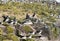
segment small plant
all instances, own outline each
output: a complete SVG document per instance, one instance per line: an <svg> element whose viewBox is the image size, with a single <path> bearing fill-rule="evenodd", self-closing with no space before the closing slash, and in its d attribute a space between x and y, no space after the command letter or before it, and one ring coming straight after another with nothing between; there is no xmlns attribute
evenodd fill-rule
<svg viewBox="0 0 60 41"><path fill-rule="evenodd" d="M9 24L5 22L3 22L4 27L5 26L9 26Z"/></svg>
<svg viewBox="0 0 60 41"><path fill-rule="evenodd" d="M7 33L13 33L14 29L10 26L7 26Z"/></svg>
<svg viewBox="0 0 60 41"><path fill-rule="evenodd" d="M59 33L59 28L58 30L55 26L55 28L52 28L53 37L56 38L58 37Z"/></svg>
<svg viewBox="0 0 60 41"><path fill-rule="evenodd" d="M3 33L3 31L0 27L0 35L4 34Z"/></svg>
<svg viewBox="0 0 60 41"><path fill-rule="evenodd" d="M27 25L23 27L23 30L27 32L29 32L33 30L29 27L31 26L27 26Z"/></svg>

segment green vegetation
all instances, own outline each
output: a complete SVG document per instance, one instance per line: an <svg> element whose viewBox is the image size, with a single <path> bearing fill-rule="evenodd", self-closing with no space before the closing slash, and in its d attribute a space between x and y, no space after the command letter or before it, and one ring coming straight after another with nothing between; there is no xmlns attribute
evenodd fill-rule
<svg viewBox="0 0 60 41"><path fill-rule="evenodd" d="M29 4L29 3L7 2L6 4L0 4L0 11L2 11L2 14L3 14L3 12L9 12L7 14L10 15L12 14L15 15L15 17L17 17L18 20L19 20L18 22L22 21L24 19L25 16L24 16L27 13L31 14L35 12L38 18L40 18L44 20L45 23L47 23L50 26L50 28L53 34L53 37L57 37L59 35L59 29L52 26L52 23L54 23L57 19L56 17L59 13L58 13L59 10L55 8L59 8L60 9L60 6L57 6L56 7L54 5L51 5L54 6L55 9L50 9L50 7L48 6L48 4L42 5L42 3L32 3L32 4ZM13 41L19 41L19 37L17 37L15 34L13 34L14 33L14 29L10 26L8 24L4 23L3 25L6 26L7 29L7 34L6 37L2 35L3 34L3 30L0 28L0 41L10 41L10 40L13 40ZM29 26L24 26L23 29L27 32L31 31L31 28ZM31 39L27 39L26 41L35 41ZM50 16L51 15L51 13L54 14L54 16ZM18 16L18 15L20 15ZM6 14L6 13L5 14ZM13 17L12 18L13 18Z"/></svg>
<svg viewBox="0 0 60 41"><path fill-rule="evenodd" d="M14 29L10 26L7 26L7 32L9 33L13 33Z"/></svg>
<svg viewBox="0 0 60 41"><path fill-rule="evenodd" d="M31 26L27 26L27 25L23 27L23 30L27 32L29 32L33 30L29 27Z"/></svg>
<svg viewBox="0 0 60 41"><path fill-rule="evenodd" d="M0 27L0 35L4 34L3 33L3 31Z"/></svg>
<svg viewBox="0 0 60 41"><path fill-rule="evenodd" d="M2 35L5 33L3 33L1 28L0 30L0 41L12 41L10 40L15 41L19 41L19 38L12 32L14 31L13 28L12 29L9 25L7 28L7 33L6 34L8 35Z"/></svg>
<svg viewBox="0 0 60 41"><path fill-rule="evenodd" d="M15 3L14 2L9 2L3 5L0 5L0 10L2 10L2 11L10 11L11 15L13 11L13 14L23 14L25 12L25 13L28 12L28 13L33 13L33 12L36 12L37 14L41 15L43 11L44 15L46 15L46 16L49 15L50 13L52 13L52 12L55 13L56 12L56 10L50 10L47 4L43 5L40 3L40 4L39 3L32 3L32 4L28 4L28 3L18 3L18 2L15 2ZM51 11L53 11L51 12ZM49 13L49 14L48 13Z"/></svg>

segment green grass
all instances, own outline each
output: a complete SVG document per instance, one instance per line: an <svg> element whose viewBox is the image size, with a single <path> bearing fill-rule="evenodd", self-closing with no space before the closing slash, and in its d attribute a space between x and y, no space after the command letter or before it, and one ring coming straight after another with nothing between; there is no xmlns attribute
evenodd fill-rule
<svg viewBox="0 0 60 41"><path fill-rule="evenodd" d="M4 13L5 15L8 14L10 16L14 16L18 18L16 19L20 20L18 22L24 21L23 20L25 17L26 13L30 14L31 16L33 12L34 13L35 12L39 19L40 18L46 20L46 21L44 22L49 21L49 22L50 23L47 23L50 27L52 31L54 37L57 37L59 33L59 30L57 28L53 28L53 26L51 26L52 24L54 22L56 21L55 18L56 20L56 16L52 16L51 18L50 14L53 13L54 15L58 15L58 11L60 11L55 8L55 10L51 9L50 10L47 4L44 5L44 6L40 3L31 3L33 4L22 3L14 2L16 3L12 2L7 2L9 3L2 5L1 3L0 6L0 14L4 15L2 14ZM16 36L13 34L12 34L14 30L13 28L12 30L12 27L5 23L3 25L7 27L7 36L10 36L6 38L8 39L4 39L4 41L9 41L9 39L13 40L14 41L19 41L17 36ZM28 26L24 26L23 29L24 30L27 32L30 32L31 30L32 29ZM3 30L1 28L0 30L0 34L2 34ZM28 39L25 41L34 41L29 39ZM0 39L2 41L3 37L2 39L3 36L1 36ZM13 19L13 17L10 18ZM6 13L3 12L8 12ZM48 19L46 18L49 17ZM52 6L53 6L53 5L52 4ZM60 7L60 6L59 5L59 7ZM1 11L2 11L2 12L1 13ZM42 14L43 13L45 14ZM45 18L47 19L44 19ZM52 22L52 23L51 23L50 22Z"/></svg>
<svg viewBox="0 0 60 41"><path fill-rule="evenodd" d="M27 25L23 27L23 30L27 32L27 33L33 30L29 27L31 26L27 26Z"/></svg>

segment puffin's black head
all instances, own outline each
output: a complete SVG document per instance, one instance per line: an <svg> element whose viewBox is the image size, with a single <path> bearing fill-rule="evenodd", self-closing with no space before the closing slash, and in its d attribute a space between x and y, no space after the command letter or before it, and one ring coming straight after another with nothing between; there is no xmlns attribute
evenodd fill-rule
<svg viewBox="0 0 60 41"><path fill-rule="evenodd" d="M26 19L29 19L29 15L27 13L26 15Z"/></svg>
<svg viewBox="0 0 60 41"><path fill-rule="evenodd" d="M33 18L35 16L35 12L32 16Z"/></svg>

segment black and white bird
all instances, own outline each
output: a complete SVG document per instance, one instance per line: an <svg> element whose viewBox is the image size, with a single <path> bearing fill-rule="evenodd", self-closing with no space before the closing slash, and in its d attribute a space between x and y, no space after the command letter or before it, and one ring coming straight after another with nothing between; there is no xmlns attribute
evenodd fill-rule
<svg viewBox="0 0 60 41"><path fill-rule="evenodd" d="M5 15L2 16L4 20L2 21L5 22L9 21L9 17L7 16L3 16Z"/></svg>
<svg viewBox="0 0 60 41"><path fill-rule="evenodd" d="M16 25L17 24L17 20L15 16L14 19L11 20L10 24L15 24Z"/></svg>
<svg viewBox="0 0 60 41"><path fill-rule="evenodd" d="M3 18L3 22L5 22L5 21L7 18L8 17L4 15L2 16Z"/></svg>

